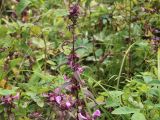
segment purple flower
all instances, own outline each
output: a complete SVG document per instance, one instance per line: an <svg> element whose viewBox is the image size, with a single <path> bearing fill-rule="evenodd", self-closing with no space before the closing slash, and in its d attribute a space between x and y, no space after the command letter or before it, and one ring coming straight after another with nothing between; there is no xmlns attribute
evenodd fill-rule
<svg viewBox="0 0 160 120"><path fill-rule="evenodd" d="M11 96L9 95L5 96L4 96L1 98L2 104L7 104L5 105L10 104L11 104L13 100Z"/></svg>
<svg viewBox="0 0 160 120"><path fill-rule="evenodd" d="M80 113L78 113L78 116L79 120L88 120L87 117L84 116Z"/></svg>
<svg viewBox="0 0 160 120"><path fill-rule="evenodd" d="M80 67L77 68L77 72L82 73L84 71L83 67L78 66Z"/></svg>
<svg viewBox="0 0 160 120"><path fill-rule="evenodd" d="M69 96L70 95L60 94L56 94L54 90L53 92L47 93L49 94L44 94L44 97L46 97L48 104L52 105L56 105L58 107L63 110L67 110L71 108L75 103L75 101L71 95Z"/></svg>
<svg viewBox="0 0 160 120"><path fill-rule="evenodd" d="M1 100L2 104L8 105L13 103L12 102L15 100L18 100L20 95L20 93L18 93L14 96L10 95L4 96L1 97Z"/></svg>
<svg viewBox="0 0 160 120"><path fill-rule="evenodd" d="M96 118L101 116L101 114L100 110L96 110L92 115L95 120Z"/></svg>
<svg viewBox="0 0 160 120"><path fill-rule="evenodd" d="M55 99L58 104L60 104L62 99L62 97L60 96L56 96L56 98Z"/></svg>
<svg viewBox="0 0 160 120"><path fill-rule="evenodd" d="M17 93L16 95L12 97L13 99L18 100L20 97L20 93Z"/></svg>
<svg viewBox="0 0 160 120"><path fill-rule="evenodd" d="M69 108L71 107L71 104L68 100L66 103L66 107Z"/></svg>
<svg viewBox="0 0 160 120"><path fill-rule="evenodd" d="M80 58L75 54L70 54L68 57L68 62L67 63L71 69L78 72L78 73L82 73L84 71L83 67L82 67L77 63L74 62L76 61ZM67 76L64 76L64 80L68 80Z"/></svg>
<svg viewBox="0 0 160 120"><path fill-rule="evenodd" d="M50 102L55 100L54 96L52 96L49 98Z"/></svg>
<svg viewBox="0 0 160 120"><path fill-rule="evenodd" d="M72 68L74 68L75 64L75 61L80 58L74 53L74 54L67 55L69 56L67 57L68 61L67 64ZM74 60L74 61L73 62L73 60Z"/></svg>
<svg viewBox="0 0 160 120"><path fill-rule="evenodd" d="M152 40L159 41L160 41L160 37L153 37Z"/></svg>
<svg viewBox="0 0 160 120"><path fill-rule="evenodd" d="M68 75L64 75L64 80L68 82L70 79L66 76Z"/></svg>
<svg viewBox="0 0 160 120"><path fill-rule="evenodd" d="M55 89L54 92L54 93L59 94L60 94L61 90L59 87Z"/></svg>
<svg viewBox="0 0 160 120"><path fill-rule="evenodd" d="M71 6L69 12L69 18L71 18L78 17L79 13L79 5L75 4Z"/></svg>

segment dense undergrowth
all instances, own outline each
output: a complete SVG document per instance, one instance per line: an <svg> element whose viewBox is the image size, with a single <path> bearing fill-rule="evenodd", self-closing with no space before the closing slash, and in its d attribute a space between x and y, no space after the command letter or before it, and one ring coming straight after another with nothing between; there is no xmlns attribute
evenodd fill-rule
<svg viewBox="0 0 160 120"><path fill-rule="evenodd" d="M160 35L160 0L67 0L1 0L0 3L0 120L91 120L160 120L160 51L159 47Z"/></svg>

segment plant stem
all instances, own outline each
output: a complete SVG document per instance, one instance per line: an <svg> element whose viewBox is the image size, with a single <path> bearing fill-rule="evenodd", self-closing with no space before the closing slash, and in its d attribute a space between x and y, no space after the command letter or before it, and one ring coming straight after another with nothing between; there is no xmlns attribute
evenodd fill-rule
<svg viewBox="0 0 160 120"><path fill-rule="evenodd" d="M72 36L72 41L73 39L72 44L72 54L73 58L72 56L73 65L75 65L75 61L76 63L75 59L74 54L75 56L75 23L73 23ZM76 100L79 100L79 94L78 96L79 92L77 89L76 94ZM78 104L77 107L77 118L78 120L78 115L79 111L78 108ZM80 85L79 84L78 80L76 80L76 86ZM76 71L74 66L73 70L74 73Z"/></svg>
<svg viewBox="0 0 160 120"><path fill-rule="evenodd" d="M131 0L129 0L129 32L128 30L129 36L129 47L131 44ZM129 51L128 56L128 78L130 78L130 76L131 68L130 70L131 64L131 53Z"/></svg>
<svg viewBox="0 0 160 120"><path fill-rule="evenodd" d="M82 94L82 96L84 100L87 110L91 116L91 111L87 103L87 101L83 91L81 85L80 87Z"/></svg>
<svg viewBox="0 0 160 120"><path fill-rule="evenodd" d="M134 42L133 44L129 46L129 47L125 53L122 61L119 73L117 81L117 87L116 87L118 91L119 89L119 85L122 71L126 57L128 54L130 50L135 44Z"/></svg>
<svg viewBox="0 0 160 120"><path fill-rule="evenodd" d="M44 47L44 56L45 54L44 63L44 72L46 75L47 63L47 43L45 37L43 37L44 45L45 49Z"/></svg>

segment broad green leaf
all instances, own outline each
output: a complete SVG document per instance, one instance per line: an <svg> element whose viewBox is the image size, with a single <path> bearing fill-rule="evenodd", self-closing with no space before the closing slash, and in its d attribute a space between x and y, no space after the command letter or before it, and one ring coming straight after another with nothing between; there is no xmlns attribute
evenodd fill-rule
<svg viewBox="0 0 160 120"><path fill-rule="evenodd" d="M138 109L132 108L125 106L124 107L120 107L116 109L111 113L114 114L128 114L135 113L141 111Z"/></svg>
<svg viewBox="0 0 160 120"><path fill-rule="evenodd" d="M109 92L110 96L117 97L122 95L124 93L121 91L111 91Z"/></svg>
<svg viewBox="0 0 160 120"><path fill-rule="evenodd" d="M106 101L106 106L107 108L112 107L120 106L120 99L118 98L113 98L109 97Z"/></svg>
<svg viewBox="0 0 160 120"><path fill-rule="evenodd" d="M10 90L6 89L4 89L0 88L0 95L4 95L2 96L8 95L15 94L17 89L19 88L15 87Z"/></svg>
<svg viewBox="0 0 160 120"><path fill-rule="evenodd" d="M160 81L158 80L153 80L147 84L152 85L160 86Z"/></svg>
<svg viewBox="0 0 160 120"><path fill-rule="evenodd" d="M31 2L30 0L20 0L20 1L17 6L16 8L16 12L19 16L24 10Z"/></svg>
<svg viewBox="0 0 160 120"><path fill-rule="evenodd" d="M105 99L104 96L98 96L96 99L97 102L104 102Z"/></svg>
<svg viewBox="0 0 160 120"><path fill-rule="evenodd" d="M155 104L154 107L156 108L160 108L160 104Z"/></svg>
<svg viewBox="0 0 160 120"><path fill-rule="evenodd" d="M54 15L57 17L67 16L68 15L68 11L65 9L57 9L56 11L55 9Z"/></svg>
<svg viewBox="0 0 160 120"><path fill-rule="evenodd" d="M25 93L32 98L32 100L36 102L38 106L43 107L44 106L44 102L36 93L30 92Z"/></svg>
<svg viewBox="0 0 160 120"><path fill-rule="evenodd" d="M121 91L111 91L109 92L103 92L102 95L107 96L108 96L108 99L106 101L106 107L115 107L120 105L120 96L124 93ZM108 93L109 93L109 94L108 95Z"/></svg>
<svg viewBox="0 0 160 120"><path fill-rule="evenodd" d="M35 35L39 36L41 33L41 27L37 26L32 26L30 30L31 35Z"/></svg>
<svg viewBox="0 0 160 120"><path fill-rule="evenodd" d="M62 51L65 55L69 55L71 51L71 47L67 46L64 46L62 50L61 48L61 53Z"/></svg>
<svg viewBox="0 0 160 120"><path fill-rule="evenodd" d="M144 81L147 83L148 83L152 81L152 76L148 76L147 75L143 76Z"/></svg>
<svg viewBox="0 0 160 120"><path fill-rule="evenodd" d="M145 116L143 115L145 114L139 113L134 113L131 118L131 120L146 120Z"/></svg>
<svg viewBox="0 0 160 120"><path fill-rule="evenodd" d="M128 102L132 104L134 107L142 109L144 108L144 104L143 106L142 102L134 100L132 96L131 95L128 99Z"/></svg>

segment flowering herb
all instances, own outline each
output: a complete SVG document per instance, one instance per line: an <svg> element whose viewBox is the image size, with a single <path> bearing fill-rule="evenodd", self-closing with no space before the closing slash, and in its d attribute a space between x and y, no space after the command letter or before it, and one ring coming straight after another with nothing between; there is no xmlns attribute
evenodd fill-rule
<svg viewBox="0 0 160 120"><path fill-rule="evenodd" d="M12 104L14 100L18 100L20 97L20 93L18 93L14 96L10 95L4 96L1 97L1 104L6 105L12 105Z"/></svg>
<svg viewBox="0 0 160 120"><path fill-rule="evenodd" d="M72 42L72 49L71 53L67 56L67 64L68 68L72 70L72 74L68 76L66 75L63 76L65 82L63 86L67 92L66 94L62 93L61 89L63 88L59 87L55 89L55 90L44 95L47 99L48 104L55 106L56 105L61 111L62 109L64 114L65 110L67 114L67 110L76 109L77 113L76 111L75 117L78 120L90 120L95 119L100 116L100 112L101 111L97 110L92 114L94 115L89 115L87 111L84 116L80 111L84 110L82 109L85 109L85 103L83 99L80 99L79 94L80 90L80 86L83 86L81 81L83 81L77 76L79 76L83 73L84 69L78 62L79 58L75 51L75 29L79 15L79 5L77 4L75 4L70 7L69 14L68 18L71 20L72 24L70 26L72 27L69 27L72 32L72 37L73 35ZM80 107L81 109L78 108Z"/></svg>

